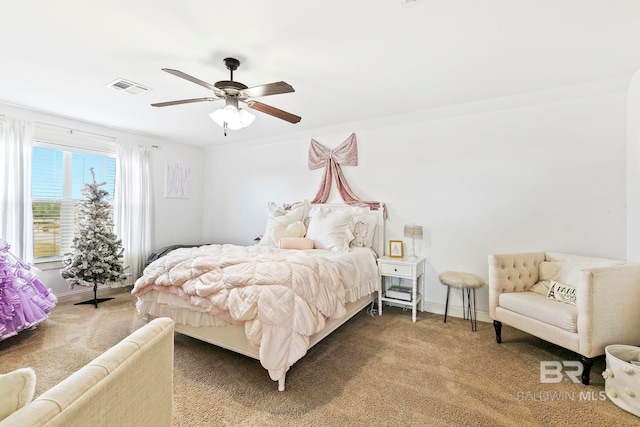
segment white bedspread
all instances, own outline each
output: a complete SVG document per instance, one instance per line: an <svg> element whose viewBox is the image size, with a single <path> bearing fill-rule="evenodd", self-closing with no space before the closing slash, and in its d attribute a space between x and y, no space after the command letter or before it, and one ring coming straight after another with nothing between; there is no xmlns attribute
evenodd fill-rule
<svg viewBox="0 0 640 427"><path fill-rule="evenodd" d="M260 246L210 245L196 248L177 249L149 265L135 284L132 293L138 297L138 311L142 313L157 311L166 303L178 322L193 324L202 322L202 315L235 323L243 323L248 340L259 349L260 360L274 381L281 378L289 367L307 353L310 336L324 328L326 318L337 318L345 315L345 300L351 301L379 289L379 278L373 251L360 248L352 252L339 253L315 250L311 251L283 250Z"/></svg>

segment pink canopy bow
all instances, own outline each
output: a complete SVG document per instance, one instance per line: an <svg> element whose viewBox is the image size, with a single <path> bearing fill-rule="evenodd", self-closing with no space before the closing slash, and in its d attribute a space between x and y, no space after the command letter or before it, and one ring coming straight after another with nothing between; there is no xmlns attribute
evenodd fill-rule
<svg viewBox="0 0 640 427"><path fill-rule="evenodd" d="M310 170L318 169L325 166L329 166L333 163L349 166L357 166L358 162L356 136L353 132L342 144L335 149L331 150L319 143L314 139L311 140L309 152L308 165Z"/></svg>
<svg viewBox="0 0 640 427"><path fill-rule="evenodd" d="M343 200L349 205L364 206L368 206L375 211L380 208L381 202L363 201L356 196L348 185L341 169L340 165L357 166L358 162L356 136L353 132L344 142L334 149L331 150L312 139L309 150L308 163L309 170L320 169L318 168L325 167L321 184L317 194L311 203L326 203L330 193L333 176L335 175L337 188ZM386 209L384 215L386 219Z"/></svg>

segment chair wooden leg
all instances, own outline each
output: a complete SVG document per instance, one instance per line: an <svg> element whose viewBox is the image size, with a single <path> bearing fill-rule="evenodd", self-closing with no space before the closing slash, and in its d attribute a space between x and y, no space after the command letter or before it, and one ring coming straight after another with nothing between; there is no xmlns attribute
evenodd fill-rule
<svg viewBox="0 0 640 427"><path fill-rule="evenodd" d="M495 329L496 335L496 340L498 344L500 344L502 340L501 334L502 324L502 323L496 320L494 320L493 323Z"/></svg>
<svg viewBox="0 0 640 427"><path fill-rule="evenodd" d="M582 356L581 358L581 362L583 366L583 370L581 378L582 378L582 383L585 385L589 385L590 379L590 374L592 366L593 366L594 358L589 358Z"/></svg>

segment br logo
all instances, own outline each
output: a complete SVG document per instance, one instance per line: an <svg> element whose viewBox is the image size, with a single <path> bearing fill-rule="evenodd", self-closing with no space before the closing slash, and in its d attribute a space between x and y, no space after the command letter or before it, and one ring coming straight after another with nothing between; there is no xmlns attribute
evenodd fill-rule
<svg viewBox="0 0 640 427"><path fill-rule="evenodd" d="M577 361L540 361L540 383L560 383L564 378L568 378L574 383L581 383L580 378L583 372L583 366L581 362Z"/></svg>

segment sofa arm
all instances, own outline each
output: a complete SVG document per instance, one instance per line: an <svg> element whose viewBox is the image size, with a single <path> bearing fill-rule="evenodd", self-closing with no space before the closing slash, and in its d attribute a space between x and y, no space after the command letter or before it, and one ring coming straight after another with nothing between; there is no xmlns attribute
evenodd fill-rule
<svg viewBox="0 0 640 427"><path fill-rule="evenodd" d="M489 302L490 316L495 319L495 309L498 305L499 297L501 293L510 292L519 292L529 290L538 280L538 271L540 263L544 261L545 257L545 252L534 252L530 253L502 254L494 254L489 256Z"/></svg>
<svg viewBox="0 0 640 427"><path fill-rule="evenodd" d="M578 311L578 330L581 354L587 357L594 357L604 354L604 348L610 344L640 345L640 265L632 264L587 269L580 272L580 279L576 292L576 303Z"/></svg>
<svg viewBox="0 0 640 427"><path fill-rule="evenodd" d="M66 427L157 426L172 426L174 323L170 318L158 318L141 327L67 378L0 422L0 426L35 426Z"/></svg>

